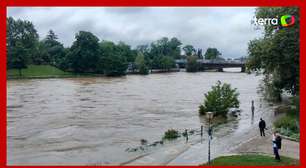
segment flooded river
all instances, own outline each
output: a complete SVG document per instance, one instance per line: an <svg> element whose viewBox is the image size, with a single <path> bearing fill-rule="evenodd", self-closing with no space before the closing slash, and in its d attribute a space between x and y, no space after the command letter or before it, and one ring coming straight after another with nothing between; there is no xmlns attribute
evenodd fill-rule
<svg viewBox="0 0 306 168"><path fill-rule="evenodd" d="M164 146L160 145L141 152L128 152L127 149L139 146L142 138L150 143L160 140L166 130L172 128L180 130L189 129L199 129L201 124L205 124L205 118L198 116L198 107L203 101L204 93L210 90L212 85L219 81L229 83L239 91L240 108L242 109L241 115L214 132L215 136L220 137L231 135L237 139L243 139L242 135L257 127L257 122L261 116L268 122L272 119L271 111L272 107L267 104L258 92L261 76L250 75L243 73L223 72L209 72L193 73L180 72L176 73L151 74L146 76L132 75L116 78L93 77L89 78L40 79L12 80L7 80L7 157L9 165L43 164L52 165L62 164L67 165L79 164L83 165L102 164L120 164L147 152L151 152ZM254 123L252 123L250 108L251 100L255 100L255 110ZM181 144L180 140L172 143Z"/></svg>

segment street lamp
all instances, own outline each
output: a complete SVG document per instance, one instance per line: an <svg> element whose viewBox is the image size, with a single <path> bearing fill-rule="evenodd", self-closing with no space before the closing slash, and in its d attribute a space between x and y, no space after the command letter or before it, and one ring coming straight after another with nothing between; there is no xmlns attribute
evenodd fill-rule
<svg viewBox="0 0 306 168"><path fill-rule="evenodd" d="M207 112L206 115L208 119L208 125L209 123L208 128L208 163L210 166L210 147L212 135L211 121L213 117L214 113L213 115L213 112Z"/></svg>

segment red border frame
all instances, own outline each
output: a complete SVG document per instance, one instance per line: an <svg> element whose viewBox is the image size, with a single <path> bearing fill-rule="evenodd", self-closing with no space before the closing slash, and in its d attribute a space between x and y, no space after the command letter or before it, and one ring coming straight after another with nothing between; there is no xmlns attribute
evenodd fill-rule
<svg viewBox="0 0 306 168"><path fill-rule="evenodd" d="M0 134L1 138L0 143L0 167L16 167L20 168L37 167L75 167L79 168L84 167L94 167L92 166L7 166L6 148L6 99L6 51L6 15L7 7L20 6L71 6L172 6L183 7L190 6L188 7L197 6L296 6L300 7L300 74L306 71L304 65L306 64L305 51L305 40L306 36L303 28L305 28L305 18L306 16L304 0L293 0L289 1L283 0L206 0L208 1L200 0L170 0L166 1L162 0L156 0L152 1L146 0L88 0L44 0L0 0L0 91L1 95L0 100ZM305 76L300 75L300 100L301 104L300 123L300 131L301 133L300 138L302 143L300 143L300 166L286 166L289 167L301 167L306 166L306 161L304 156L306 155L305 146L302 141L305 141L304 131L305 127L304 121L306 121L306 114L302 111L306 110L304 102L305 93L303 83L306 82ZM130 167L165 167L163 166L127 166ZM168 166L171 167L197 167L195 166ZM261 166L262 167L271 167L272 166ZM118 166L109 166L112 167L120 167Z"/></svg>

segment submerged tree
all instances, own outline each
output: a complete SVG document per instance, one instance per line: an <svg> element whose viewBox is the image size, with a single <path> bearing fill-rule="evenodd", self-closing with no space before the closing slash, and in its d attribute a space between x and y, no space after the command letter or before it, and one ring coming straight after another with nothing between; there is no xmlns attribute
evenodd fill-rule
<svg viewBox="0 0 306 168"><path fill-rule="evenodd" d="M199 62L198 64L197 59L198 57L196 56L189 56L187 59L186 71L189 72L197 72L199 69Z"/></svg>
<svg viewBox="0 0 306 168"><path fill-rule="evenodd" d="M230 108L238 108L240 103L238 99L239 93L238 93L236 88L232 89L230 84L224 83L223 85L219 80L216 85L212 86L212 90L205 94L205 96L204 103L199 106L199 111L200 115L203 115L207 113L205 112L214 112L215 115L219 115L226 116L227 113Z"/></svg>

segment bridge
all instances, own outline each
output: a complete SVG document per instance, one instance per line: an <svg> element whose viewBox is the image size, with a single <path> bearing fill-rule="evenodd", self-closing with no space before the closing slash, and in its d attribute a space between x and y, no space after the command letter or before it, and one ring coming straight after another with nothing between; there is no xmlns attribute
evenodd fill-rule
<svg viewBox="0 0 306 168"><path fill-rule="evenodd" d="M200 65L200 70L202 71L215 69L219 71L219 72L223 72L223 68L241 68L241 72L245 72L246 68L245 67L245 61L232 60L228 61L222 60L210 60L198 59L197 61ZM180 67L178 68L186 68L187 62L187 60L185 59L178 59L180 60L176 60L176 64Z"/></svg>

